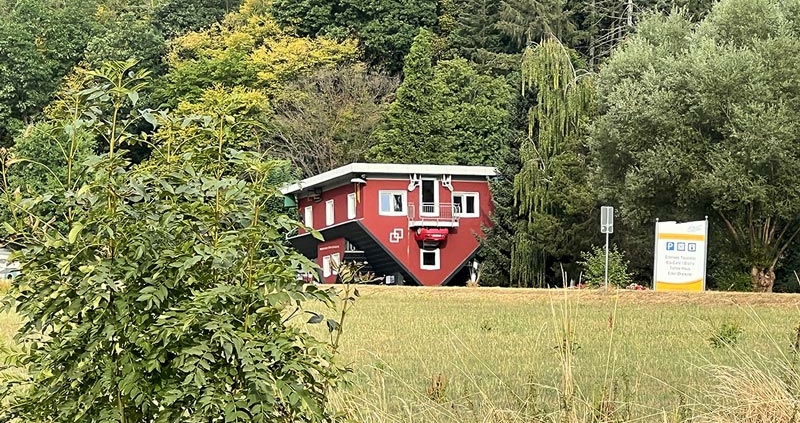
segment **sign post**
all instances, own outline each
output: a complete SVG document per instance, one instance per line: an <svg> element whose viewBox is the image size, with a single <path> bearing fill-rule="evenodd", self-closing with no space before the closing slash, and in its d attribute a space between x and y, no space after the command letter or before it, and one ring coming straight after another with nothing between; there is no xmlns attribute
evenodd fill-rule
<svg viewBox="0 0 800 423"><path fill-rule="evenodd" d="M708 221L706 217L706 220L680 223L672 221L656 221L653 289L659 291L704 291L706 284L706 271L708 236Z"/></svg>
<svg viewBox="0 0 800 423"><path fill-rule="evenodd" d="M608 290L608 277L609 255L609 234L613 233L614 208L610 206L601 206L601 233L605 234L605 273L604 277L605 289Z"/></svg>

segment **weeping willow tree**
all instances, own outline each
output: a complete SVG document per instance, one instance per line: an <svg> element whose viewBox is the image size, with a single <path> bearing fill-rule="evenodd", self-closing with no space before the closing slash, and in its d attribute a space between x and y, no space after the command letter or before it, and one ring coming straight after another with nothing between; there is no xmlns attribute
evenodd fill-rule
<svg viewBox="0 0 800 423"><path fill-rule="evenodd" d="M521 286L544 286L549 248L547 244L556 240L549 239L548 228L559 218L560 208L553 205L554 175L558 164L553 161L581 134L582 122L591 114L593 107L593 89L590 74L576 69L569 52L554 36L549 36L538 45L526 48L522 60L522 90L523 96L536 91L536 104L528 111L528 136L521 148L522 170L514 177L514 203L520 217L511 256L511 278Z"/></svg>

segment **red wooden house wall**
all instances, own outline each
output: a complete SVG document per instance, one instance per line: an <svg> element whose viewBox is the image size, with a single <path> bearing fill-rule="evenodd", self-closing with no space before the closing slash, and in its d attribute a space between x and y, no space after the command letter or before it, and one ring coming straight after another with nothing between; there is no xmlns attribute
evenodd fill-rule
<svg viewBox="0 0 800 423"><path fill-rule="evenodd" d="M490 226L491 200L488 181L452 181L453 192L475 192L479 194L480 215L476 218L463 217L459 219L459 226L451 229L446 241L440 245L440 270L421 270L420 265L420 247L409 227L407 216L379 216L379 191L384 190L406 190L408 203L420 204L419 195L420 187L409 193L407 189L410 180L406 179L402 180L394 179L369 180L364 189L363 205L365 216L364 224L377 239L396 257L402 261L422 285L439 285L453 273L480 246L476 236L484 236L482 226ZM451 203L451 192L437 183L440 203ZM391 242L396 239L401 232L403 237L397 242Z"/></svg>
<svg viewBox="0 0 800 423"><path fill-rule="evenodd" d="M382 246L404 265L414 279L424 285L440 285L458 270L479 248L479 238L484 236L482 228L491 225L489 218L493 210L488 180L477 178L459 180L457 175L452 176L452 191L442 185L440 180L436 184L440 203L452 203L452 192L469 192L478 194L479 217L460 217L458 227L450 228L447 240L439 245L439 270L421 270L421 245L415 240L407 215L397 216L387 216L379 214L379 194L381 190L406 191L406 212L410 203L419 204L421 187L417 186L414 191L408 191L409 178L370 178L368 174L366 184L348 184L323 191L318 195L298 199L297 203L299 214L302 220L306 206L311 206L313 210L312 228L322 231L328 227L348 222L348 194L355 193L357 198L355 219L360 220L363 225ZM319 266L323 267L323 257L331 255L335 250L344 258L345 238L328 239L318 244L316 261ZM326 204L328 200L334 200L334 225L326 225ZM330 283L336 281L336 274L325 278L325 282ZM453 281L461 284L466 281Z"/></svg>

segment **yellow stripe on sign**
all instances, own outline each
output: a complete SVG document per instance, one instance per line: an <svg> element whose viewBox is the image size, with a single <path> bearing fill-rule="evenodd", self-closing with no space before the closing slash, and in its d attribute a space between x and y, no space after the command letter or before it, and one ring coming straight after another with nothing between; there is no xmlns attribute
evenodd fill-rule
<svg viewBox="0 0 800 423"><path fill-rule="evenodd" d="M669 239L672 240L679 240L700 241L705 241L705 234L686 234L664 233L659 233L658 236L659 240Z"/></svg>
<svg viewBox="0 0 800 423"><path fill-rule="evenodd" d="M657 291L703 291L703 280L702 279L683 283L677 283L658 281L656 282L655 289Z"/></svg>

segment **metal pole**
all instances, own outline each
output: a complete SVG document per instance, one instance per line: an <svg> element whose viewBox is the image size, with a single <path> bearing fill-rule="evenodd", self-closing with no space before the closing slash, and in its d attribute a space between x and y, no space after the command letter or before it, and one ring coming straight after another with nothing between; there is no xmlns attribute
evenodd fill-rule
<svg viewBox="0 0 800 423"><path fill-rule="evenodd" d="M705 236L704 241L703 274L703 291L707 290L706 289L707 258L708 246L709 242L708 237L709 227L708 216L705 216Z"/></svg>
<svg viewBox="0 0 800 423"><path fill-rule="evenodd" d="M605 254L605 275L604 279L605 283L605 288L607 292L608 288L608 279L609 257L609 234L608 232L604 235L606 235Z"/></svg>
<svg viewBox="0 0 800 423"><path fill-rule="evenodd" d="M657 284L657 273L659 257L659 228L658 230L659 224L659 218L656 218L655 225L655 233L654 260L653 275L652 288L655 292Z"/></svg>

